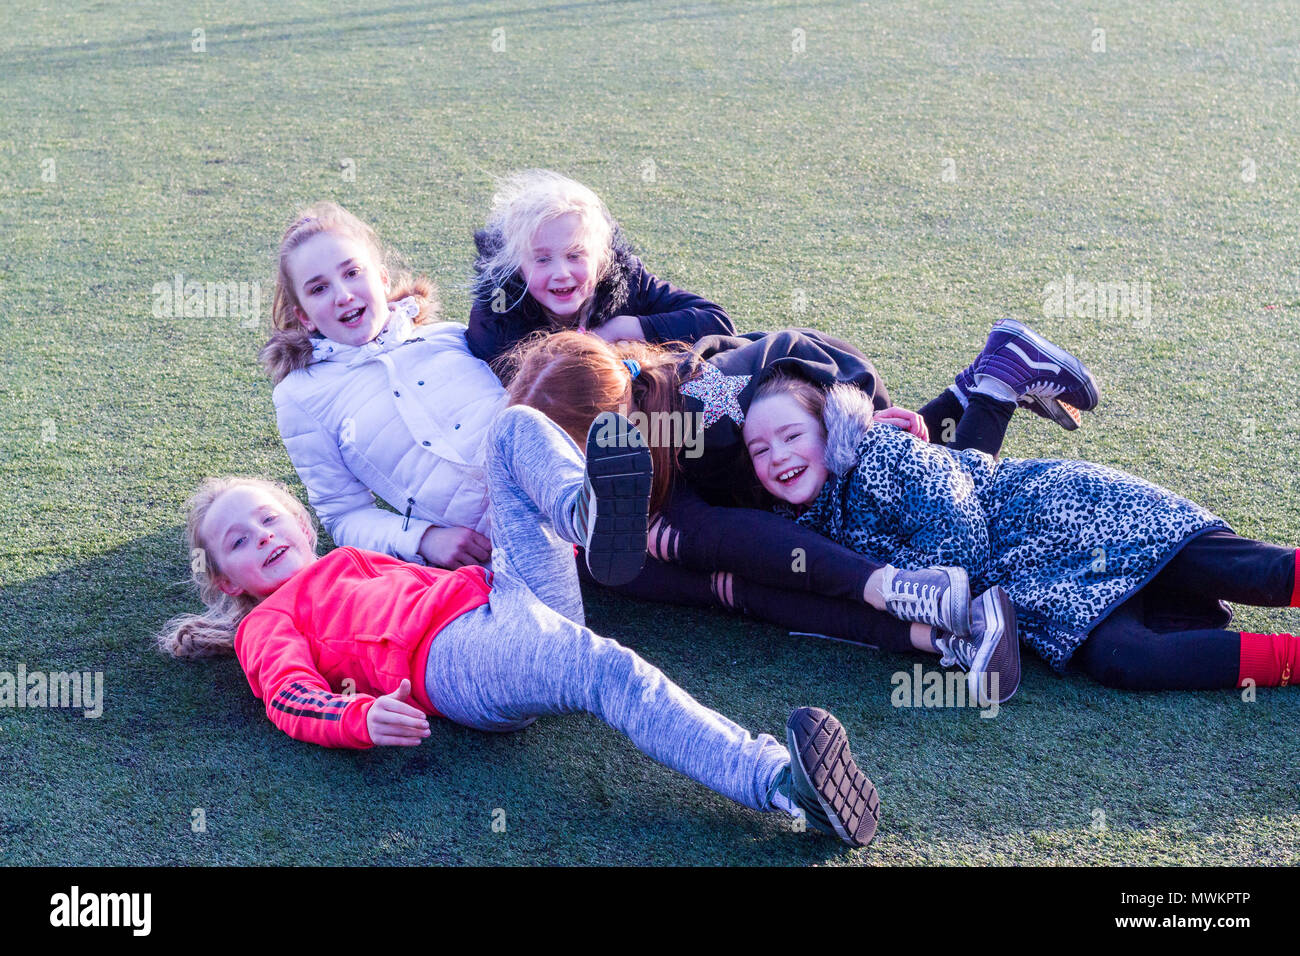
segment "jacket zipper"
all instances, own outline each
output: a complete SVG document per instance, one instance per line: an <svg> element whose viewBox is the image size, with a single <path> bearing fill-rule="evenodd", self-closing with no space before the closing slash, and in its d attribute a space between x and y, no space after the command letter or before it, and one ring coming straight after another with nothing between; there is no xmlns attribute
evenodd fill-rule
<svg viewBox="0 0 1300 956"><path fill-rule="evenodd" d="M403 532L409 529L409 523L415 499L411 496L408 500L408 507L405 513L404 522L402 528Z"/></svg>

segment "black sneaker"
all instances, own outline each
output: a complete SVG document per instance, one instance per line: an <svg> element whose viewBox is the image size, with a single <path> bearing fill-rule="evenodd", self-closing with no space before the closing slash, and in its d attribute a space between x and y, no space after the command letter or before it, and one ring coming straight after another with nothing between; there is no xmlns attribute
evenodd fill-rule
<svg viewBox="0 0 1300 956"><path fill-rule="evenodd" d="M819 708L803 707L792 712L787 724L787 741L791 759L788 797L803 810L807 820L820 831L836 836L851 846L867 846L875 835L879 817L879 799L873 784L858 768L851 753L846 732L834 716Z"/></svg>
<svg viewBox="0 0 1300 956"><path fill-rule="evenodd" d="M971 600L968 576L964 569L955 567L934 567L911 571L903 570L887 565L883 570L882 592L887 612L902 620L927 624L963 637L971 633L970 611Z"/></svg>
<svg viewBox="0 0 1300 956"><path fill-rule="evenodd" d="M586 444L586 464L584 488L575 508L575 527L585 546L586 562L594 580L608 586L627 584L638 575L645 561L649 502L652 480L652 460L643 436L625 417L611 411L598 415L590 427Z"/></svg>
<svg viewBox="0 0 1300 956"><path fill-rule="evenodd" d="M934 642L943 655L940 662L942 666L959 666L967 672L968 694L984 708L993 704L995 689L997 704L1004 703L1014 695L1020 682L1019 638L1014 606L1002 587L994 586L977 598L971 605L971 635L965 638L950 634L936 638Z"/></svg>

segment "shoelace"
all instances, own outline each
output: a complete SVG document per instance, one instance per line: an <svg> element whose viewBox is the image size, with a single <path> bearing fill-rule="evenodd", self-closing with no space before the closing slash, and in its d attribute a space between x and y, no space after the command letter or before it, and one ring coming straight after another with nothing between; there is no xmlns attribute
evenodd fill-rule
<svg viewBox="0 0 1300 956"><path fill-rule="evenodd" d="M1047 400L1054 399L1066 391L1066 387L1057 382L1040 380L1030 384L1022 390L1022 397L1035 396Z"/></svg>
<svg viewBox="0 0 1300 956"><path fill-rule="evenodd" d="M967 640L953 636L946 638L940 638L935 641L935 645L944 652L939 665L946 667L956 665L961 667L964 671L969 671L976 654L976 647Z"/></svg>
<svg viewBox="0 0 1300 956"><path fill-rule="evenodd" d="M1058 397L1067 389L1058 383L1042 381L1032 383L1023 391L1017 400L1018 404L1024 407L1032 407L1036 404L1043 408L1050 409L1053 402L1057 404L1064 404L1058 401Z"/></svg>
<svg viewBox="0 0 1300 956"><path fill-rule="evenodd" d="M886 596L886 604L896 616L910 620L914 620L934 626L939 626L943 624L938 606L941 595L941 589L933 585L911 582L904 582Z"/></svg>

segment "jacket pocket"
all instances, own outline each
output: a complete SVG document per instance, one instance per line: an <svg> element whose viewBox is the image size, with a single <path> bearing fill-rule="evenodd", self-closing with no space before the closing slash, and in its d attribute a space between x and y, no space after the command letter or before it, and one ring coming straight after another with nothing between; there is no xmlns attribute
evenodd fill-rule
<svg viewBox="0 0 1300 956"><path fill-rule="evenodd" d="M379 694L392 693L403 678L413 678L409 671L411 654L416 643L416 636L393 633L378 634L368 633L358 633L353 636L357 643L354 657L357 669L366 675Z"/></svg>

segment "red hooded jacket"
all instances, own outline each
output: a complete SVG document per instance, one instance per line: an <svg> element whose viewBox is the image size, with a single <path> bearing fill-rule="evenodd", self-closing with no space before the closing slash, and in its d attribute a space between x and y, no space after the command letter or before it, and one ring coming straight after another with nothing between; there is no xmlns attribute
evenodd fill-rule
<svg viewBox="0 0 1300 956"><path fill-rule="evenodd" d="M490 590L490 574L480 566L467 566L453 571L410 564L386 555L341 546L300 571L248 614L237 629L235 651L255 696L264 701L269 719L293 738L332 747L368 748L373 746L366 725L367 714L376 697L393 692L405 677L412 682L412 704L431 715L437 714L425 691L425 667L432 640L449 621L487 602Z"/></svg>

